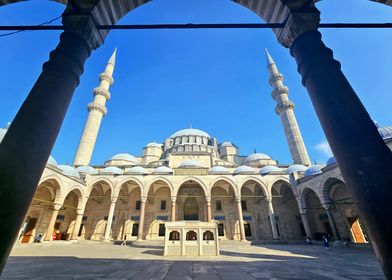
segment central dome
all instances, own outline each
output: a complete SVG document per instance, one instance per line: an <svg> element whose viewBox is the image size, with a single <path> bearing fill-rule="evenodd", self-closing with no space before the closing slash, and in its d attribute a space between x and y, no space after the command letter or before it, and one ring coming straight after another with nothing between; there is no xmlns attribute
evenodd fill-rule
<svg viewBox="0 0 392 280"><path fill-rule="evenodd" d="M210 138L210 135L207 133L203 131L198 129L189 128L187 129L183 129L176 132L169 137L172 138L184 136L201 136Z"/></svg>

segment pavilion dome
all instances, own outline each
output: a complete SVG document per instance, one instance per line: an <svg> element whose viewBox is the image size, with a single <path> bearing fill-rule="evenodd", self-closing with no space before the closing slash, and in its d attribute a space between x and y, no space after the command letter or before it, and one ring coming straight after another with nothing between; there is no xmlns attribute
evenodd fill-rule
<svg viewBox="0 0 392 280"><path fill-rule="evenodd" d="M95 175L99 173L96 169L90 166L86 165L87 166L80 166L75 169L80 173L83 173L88 174Z"/></svg>
<svg viewBox="0 0 392 280"><path fill-rule="evenodd" d="M213 166L209 171L210 174L228 174L230 173L225 167L221 166Z"/></svg>
<svg viewBox="0 0 392 280"><path fill-rule="evenodd" d="M151 142L147 144L146 147L154 147L162 149L160 148L162 148L162 144L157 143L153 142Z"/></svg>
<svg viewBox="0 0 392 280"><path fill-rule="evenodd" d="M233 173L237 175L238 174L256 174L257 172L257 170L251 167L244 165L237 167L234 171Z"/></svg>
<svg viewBox="0 0 392 280"><path fill-rule="evenodd" d="M224 142L219 146L222 147L236 147L236 145L231 142Z"/></svg>
<svg viewBox="0 0 392 280"><path fill-rule="evenodd" d="M271 157L263 153L256 153L252 154L247 157L246 156L245 162L255 161L260 160L271 160Z"/></svg>
<svg viewBox="0 0 392 280"><path fill-rule="evenodd" d="M305 172L307 170L307 166L299 164L296 164L289 166L285 171L286 174L291 174L295 172Z"/></svg>
<svg viewBox="0 0 392 280"><path fill-rule="evenodd" d="M80 178L79 174L77 170L71 166L67 165L58 165L58 168L62 170L62 174L68 176L78 178Z"/></svg>
<svg viewBox="0 0 392 280"><path fill-rule="evenodd" d="M266 166L260 169L259 173L261 174L259 175L263 175L271 172L277 172L282 171L282 169L277 167L278 166L274 166L268 165L270 166Z"/></svg>
<svg viewBox="0 0 392 280"><path fill-rule="evenodd" d="M166 166L161 166L156 168L155 168L152 173L155 174L172 174L173 172L174 171L170 168Z"/></svg>
<svg viewBox="0 0 392 280"><path fill-rule="evenodd" d="M321 170L323 166L321 165L313 165L309 166L306 170L304 175L305 177L313 175L321 174L322 172L322 170Z"/></svg>
<svg viewBox="0 0 392 280"><path fill-rule="evenodd" d="M102 173L113 174L119 175L123 174L123 171L119 168L114 166L111 166L107 167L101 170L100 171L101 175Z"/></svg>
<svg viewBox="0 0 392 280"><path fill-rule="evenodd" d="M135 166L133 167L128 169L125 173L128 174L148 174L148 171L144 168L141 166Z"/></svg>
<svg viewBox="0 0 392 280"><path fill-rule="evenodd" d="M47 165L57 166L58 165L56 160L55 160L53 156L50 155L47 162Z"/></svg>
<svg viewBox="0 0 392 280"><path fill-rule="evenodd" d="M194 160L186 160L182 161L179 165L178 168L201 168L205 167L198 161Z"/></svg>
<svg viewBox="0 0 392 280"><path fill-rule="evenodd" d="M331 165L335 163L336 163L336 161L335 157L330 157L327 162L327 166Z"/></svg>
<svg viewBox="0 0 392 280"><path fill-rule="evenodd" d="M378 128L378 130L383 139L383 140L387 140L392 139L392 126L385 126L387 127L382 127Z"/></svg>
<svg viewBox="0 0 392 280"><path fill-rule="evenodd" d="M111 157L110 160L116 160L127 161L135 163L136 162L137 164L137 159L133 156L129 154L125 153L119 153L121 154L117 154Z"/></svg>
<svg viewBox="0 0 392 280"><path fill-rule="evenodd" d="M199 136L211 138L209 137L211 136L207 133L203 131L198 129L189 128L187 129L183 129L176 132L172 134L169 138L174 138L184 136Z"/></svg>

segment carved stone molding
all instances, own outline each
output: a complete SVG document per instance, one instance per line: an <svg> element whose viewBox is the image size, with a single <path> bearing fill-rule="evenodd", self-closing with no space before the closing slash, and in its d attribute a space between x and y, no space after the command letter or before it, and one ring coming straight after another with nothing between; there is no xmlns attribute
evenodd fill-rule
<svg viewBox="0 0 392 280"><path fill-rule="evenodd" d="M272 87L273 86L275 82L279 81L283 81L283 77L284 78L282 74L280 73L274 73L274 75L273 73L269 79L269 83Z"/></svg>
<svg viewBox="0 0 392 280"><path fill-rule="evenodd" d="M282 112L282 111L290 109L294 110L295 106L293 102L291 101L284 101L284 102L277 104L277 107L276 105L275 110L276 114L280 115Z"/></svg>
<svg viewBox="0 0 392 280"><path fill-rule="evenodd" d="M93 110L97 111L101 113L102 113L103 116L106 115L107 112L107 108L104 106L97 103L92 102L88 104L88 112L92 111Z"/></svg>
<svg viewBox="0 0 392 280"><path fill-rule="evenodd" d="M276 100L278 95L284 94L288 95L289 91L288 87L286 86L282 86L284 87L275 88L271 93L272 98L275 100Z"/></svg>
<svg viewBox="0 0 392 280"><path fill-rule="evenodd" d="M110 83L111 86L114 82L114 80L112 76L104 72L99 75L99 79L100 81L105 80Z"/></svg>
<svg viewBox="0 0 392 280"><path fill-rule="evenodd" d="M97 87L93 89L93 94L96 95L101 95L105 97L107 101L108 100L110 99L110 93L109 91L105 89L100 87Z"/></svg>

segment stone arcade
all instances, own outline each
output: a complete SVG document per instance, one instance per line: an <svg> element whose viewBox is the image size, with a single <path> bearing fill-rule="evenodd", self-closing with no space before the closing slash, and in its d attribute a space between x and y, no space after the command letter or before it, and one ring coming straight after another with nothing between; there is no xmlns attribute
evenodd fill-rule
<svg viewBox="0 0 392 280"><path fill-rule="evenodd" d="M109 88L112 83L116 56L116 50L109 60L105 70L99 77L101 85L94 89L94 101L88 105L89 114L75 158L74 166L60 165L51 157L47 164L20 232L19 242L26 243L33 242L40 234L45 241L85 239L94 240L120 240L165 239L165 222L187 220L196 221L217 222L219 239L240 240L303 240L306 235L319 240L324 232L336 239L349 238L352 242L367 243L367 237L361 224L358 212L354 209L352 197L333 158L325 165L311 165L294 113L294 105L288 98L288 88L282 84L283 77L267 51L267 68L271 75L269 82L272 87L272 98L277 101L276 112L281 117L294 165L280 164L265 153L257 153L241 157L238 146L230 142L221 142L204 131L190 128L175 132L162 143L149 143L143 149L142 156L137 157L127 154L116 154L100 166L89 166L102 117L106 114L105 102L110 98ZM392 127L378 129L390 146L392 135ZM7 130L1 129L2 137Z"/></svg>

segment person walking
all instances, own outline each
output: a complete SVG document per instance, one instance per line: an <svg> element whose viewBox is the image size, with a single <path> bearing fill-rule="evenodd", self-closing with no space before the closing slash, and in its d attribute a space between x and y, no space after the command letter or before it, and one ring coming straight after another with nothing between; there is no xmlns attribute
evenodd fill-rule
<svg viewBox="0 0 392 280"><path fill-rule="evenodd" d="M329 250L329 241L327 235L323 235L323 237L322 237L325 250Z"/></svg>

